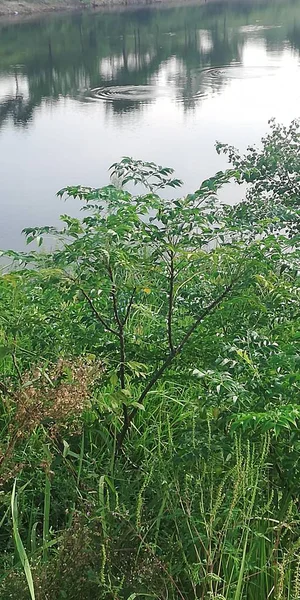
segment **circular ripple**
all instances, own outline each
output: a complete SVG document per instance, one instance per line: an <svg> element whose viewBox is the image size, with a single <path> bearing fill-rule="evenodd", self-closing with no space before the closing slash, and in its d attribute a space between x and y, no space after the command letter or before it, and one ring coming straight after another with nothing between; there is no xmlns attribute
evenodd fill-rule
<svg viewBox="0 0 300 600"><path fill-rule="evenodd" d="M272 65L262 66L244 66L240 63L234 63L229 65L225 65L218 67L209 67L200 69L194 73L195 87L194 99L206 98L222 90L224 86L234 80L247 81L251 79L257 79L275 76L277 67Z"/></svg>
<svg viewBox="0 0 300 600"><path fill-rule="evenodd" d="M247 80L253 78L269 77L274 75L277 67L276 65L249 66L245 66L240 63L232 63L234 64L225 65L218 67L209 67L205 69L201 69L202 75L213 81L219 79L220 77L228 80L237 79L243 79Z"/></svg>
<svg viewBox="0 0 300 600"><path fill-rule="evenodd" d="M140 102L146 102L154 99L157 95L157 91L155 86L149 86L126 86L104 87L94 88L88 92L88 97L92 99L97 100L109 102L121 101Z"/></svg>
<svg viewBox="0 0 300 600"><path fill-rule="evenodd" d="M172 82L168 85L104 86L85 91L84 96L85 100L92 101L97 101L109 103L126 103L130 105L141 103L147 104L157 99L165 98L172 99L182 103L188 100L198 100L207 98L220 91L227 84L234 80L246 80L273 76L276 72L276 65L246 66L239 62L231 63L231 64L213 67L202 67L194 69L190 74L190 87L188 95L185 94L185 82L183 77L180 84Z"/></svg>

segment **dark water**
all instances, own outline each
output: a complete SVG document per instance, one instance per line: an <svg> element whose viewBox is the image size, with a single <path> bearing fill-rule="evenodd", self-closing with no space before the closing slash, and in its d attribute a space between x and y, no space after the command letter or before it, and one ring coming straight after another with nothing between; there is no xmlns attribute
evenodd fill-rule
<svg viewBox="0 0 300 600"><path fill-rule="evenodd" d="M226 141L245 148L246 144L256 142L266 130L268 118L274 116L285 123L300 114L300 0L244 1L171 8L161 8L54 16L21 23L0 24L0 182L1 186L0 247L22 247L20 231L25 226L57 223L59 212L78 213L78 206L61 204L54 193L64 185L80 183L97 186L107 183L107 167L125 154L175 167L177 175L185 181L185 190L196 189L202 179L226 165L224 159L215 155L214 140Z"/></svg>

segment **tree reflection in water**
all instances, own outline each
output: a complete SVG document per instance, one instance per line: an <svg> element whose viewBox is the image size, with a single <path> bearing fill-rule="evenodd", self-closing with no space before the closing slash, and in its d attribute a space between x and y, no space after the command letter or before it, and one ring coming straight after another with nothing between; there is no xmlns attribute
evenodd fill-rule
<svg viewBox="0 0 300 600"><path fill-rule="evenodd" d="M251 34L263 41L267 50L282 52L287 43L298 52L300 48L300 29L295 24L300 18L300 3L292 0L280 0L269 2L216 3L178 8L151 8L125 12L89 13L53 16L23 23L17 23L0 26L0 126L10 119L16 127L26 127L32 121L35 109L44 101L56 102L62 97L72 97L81 102L100 100L105 102L108 111L119 113L141 110L144 104L153 102L162 93L173 95L175 100L182 103L184 110L191 110L209 93L217 93L228 82L228 67L241 64L244 46L249 38L249 30L245 25L259 22L257 29L250 28ZM7 78L15 78L15 93L1 94L1 82ZM18 80L20 76L26 79L26 93L21 92Z"/></svg>

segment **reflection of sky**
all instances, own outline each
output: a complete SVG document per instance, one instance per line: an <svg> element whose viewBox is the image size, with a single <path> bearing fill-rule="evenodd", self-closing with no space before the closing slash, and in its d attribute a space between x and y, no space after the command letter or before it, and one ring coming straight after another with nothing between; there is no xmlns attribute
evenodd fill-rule
<svg viewBox="0 0 300 600"><path fill-rule="evenodd" d="M0 103L8 97L14 98L17 94L21 95L28 98L29 93L28 82L26 76L20 76L18 73L17 84L16 81L16 75L11 75L7 76L0 75Z"/></svg>
<svg viewBox="0 0 300 600"><path fill-rule="evenodd" d="M124 59L122 55L105 58L100 60L99 72L102 77L108 80L113 80L116 76L119 71L124 67ZM136 71L139 63L139 56L135 54L129 53L126 58L126 64L128 71ZM152 57L150 53L145 53L147 54L143 54L143 64L146 65L150 63Z"/></svg>
<svg viewBox="0 0 300 600"><path fill-rule="evenodd" d="M195 73L195 77L207 77L206 92L190 111L185 111L178 94L178 82L184 74L183 62L173 57L160 66L157 74L149 83L156 86L156 92L149 103L145 102L140 110L114 114L107 101L83 102L69 98L62 98L53 105L49 99L36 110L33 120L26 129L15 128L8 120L0 133L1 171L1 200L0 247L21 247L19 232L24 226L54 224L60 212L78 213L78 204L65 205L55 198L55 191L68 184L82 184L100 186L108 182L108 166L125 154L175 167L176 175L185 181L184 192L195 190L203 179L226 166L225 158L217 156L213 146L216 140L230 143L245 149L246 144L257 142L266 131L268 119L273 116L286 123L300 114L300 77L299 58L287 46L283 52L267 51L262 40L249 33L242 54L242 65L221 66L223 84L218 86L215 72ZM16 94L15 81L13 76L0 78L0 97ZM237 192L231 188L224 196L229 201L236 199ZM27 94L26 82L23 77L19 82L19 93ZM101 69L118 68L114 60L100 65ZM200 39L206 40L201 33ZM209 44L208 36L205 43Z"/></svg>

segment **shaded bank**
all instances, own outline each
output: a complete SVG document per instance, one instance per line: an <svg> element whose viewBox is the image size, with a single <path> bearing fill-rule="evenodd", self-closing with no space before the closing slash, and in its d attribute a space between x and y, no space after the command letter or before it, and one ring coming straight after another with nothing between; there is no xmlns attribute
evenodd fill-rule
<svg viewBox="0 0 300 600"><path fill-rule="evenodd" d="M228 0L160 0L26 0L22 1L16 0L0 0L0 17L2 20L7 18L18 19L28 15L33 15L43 13L59 11L66 11L82 9L91 9L98 10L103 8L107 9L117 7L118 9L121 7L128 8L132 7L158 5L171 6L193 4L199 5L213 3L227 4ZM237 4L243 4L248 0L230 0ZM260 4L259 0L253 0L253 4Z"/></svg>

